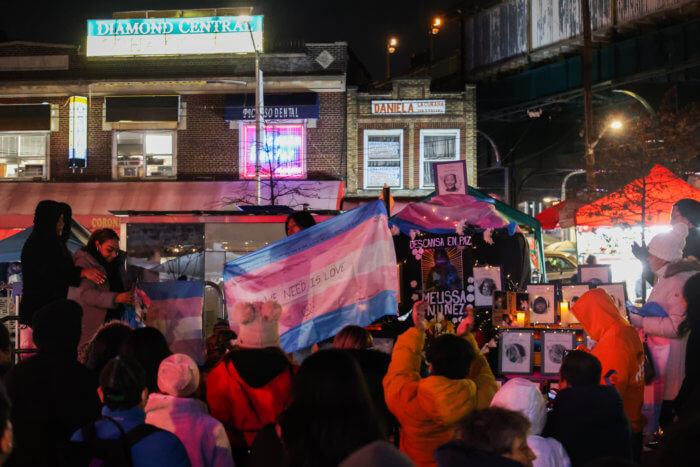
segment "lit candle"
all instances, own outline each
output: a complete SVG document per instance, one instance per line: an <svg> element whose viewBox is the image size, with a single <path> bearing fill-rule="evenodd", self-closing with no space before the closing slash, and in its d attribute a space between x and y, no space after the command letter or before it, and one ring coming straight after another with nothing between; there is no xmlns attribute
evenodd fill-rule
<svg viewBox="0 0 700 467"><path fill-rule="evenodd" d="M517 324L521 327L524 327L525 321L525 313L519 312L516 315L516 320Z"/></svg>
<svg viewBox="0 0 700 467"><path fill-rule="evenodd" d="M569 303L566 301L561 301L560 304L561 326L568 326L569 322Z"/></svg>

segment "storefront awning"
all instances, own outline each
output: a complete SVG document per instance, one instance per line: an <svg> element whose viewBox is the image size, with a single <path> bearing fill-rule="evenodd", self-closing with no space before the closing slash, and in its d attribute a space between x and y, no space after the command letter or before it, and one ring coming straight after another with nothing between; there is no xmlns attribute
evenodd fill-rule
<svg viewBox="0 0 700 467"><path fill-rule="evenodd" d="M72 208L74 218L90 229L107 227L119 229L119 219L109 211L186 211L219 210L231 205L248 204L254 199L255 185L253 181L230 181L226 182L115 182L63 183L48 182L36 183L0 183L0 229L24 228L32 225L34 209L39 201L47 199L68 203ZM276 200L276 204L289 206L300 210L305 203L312 210L338 210L344 194L344 183L340 181L290 181L278 181L275 189L277 193L286 193ZM262 193L263 204L270 198L269 189L263 182Z"/></svg>
<svg viewBox="0 0 700 467"><path fill-rule="evenodd" d="M319 119L319 98L317 93L311 92L264 94L264 120L309 119ZM255 93L244 93L242 94L231 94L226 96L225 113L225 120L230 121L255 119Z"/></svg>

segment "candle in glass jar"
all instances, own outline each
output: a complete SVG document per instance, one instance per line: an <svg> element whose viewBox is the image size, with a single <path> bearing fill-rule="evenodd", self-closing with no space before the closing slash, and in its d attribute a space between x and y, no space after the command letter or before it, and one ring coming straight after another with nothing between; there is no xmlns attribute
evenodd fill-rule
<svg viewBox="0 0 700 467"><path fill-rule="evenodd" d="M569 304L567 301L563 301L561 302L560 303L560 308L561 324L564 325L568 325L569 323Z"/></svg>
<svg viewBox="0 0 700 467"><path fill-rule="evenodd" d="M523 327L525 322L525 313L519 312L516 315L516 321L518 325L518 326Z"/></svg>

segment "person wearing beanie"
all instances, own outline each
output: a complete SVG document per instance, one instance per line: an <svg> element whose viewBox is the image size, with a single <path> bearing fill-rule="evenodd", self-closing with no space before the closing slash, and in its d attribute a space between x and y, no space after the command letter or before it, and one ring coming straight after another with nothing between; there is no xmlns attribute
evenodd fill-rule
<svg viewBox="0 0 700 467"><path fill-rule="evenodd" d="M14 429L14 451L6 465L11 466L61 466L65 460L70 437L73 432L100 415L100 402L97 395L97 378L92 372L77 361L77 348L81 333L82 309L76 302L61 298L43 307L33 314L33 337L39 353L22 361L8 372L5 380L8 394L12 402L11 419Z"/></svg>
<svg viewBox="0 0 700 467"><path fill-rule="evenodd" d="M230 445L223 425L208 414L208 407L196 397L199 386L199 370L193 359L184 354L173 354L161 362L158 372L158 386L161 392L150 394L145 408L146 422L175 434L184 444L193 467L234 467Z"/></svg>
<svg viewBox="0 0 700 467"><path fill-rule="evenodd" d="M210 373L206 381L207 391L207 400L213 417L220 421L226 429L236 465L245 465L250 447L257 434L266 424L274 422L291 400L292 377L297 369L279 346L280 342L278 324L282 309L278 303L271 301L264 303L258 302L254 303L240 302L236 303L231 314L232 327L238 326L238 343Z"/></svg>
<svg viewBox="0 0 700 467"><path fill-rule="evenodd" d="M536 384L524 378L515 378L506 382L496 393L491 402L491 407L499 407L519 412L526 416L530 423L530 431L527 437L527 443L537 457L533 462L533 467L571 467L571 462L565 450L559 441L553 438L545 438L540 436L545 426L547 413L545 400Z"/></svg>
<svg viewBox="0 0 700 467"><path fill-rule="evenodd" d="M299 211L291 214L287 217L285 224L285 231L288 237L289 236L316 225L316 222L313 216L308 212L303 211Z"/></svg>
<svg viewBox="0 0 700 467"><path fill-rule="evenodd" d="M694 257L683 259L683 251L689 230L686 224L680 222L675 224L670 232L660 233L653 237L648 246L649 252L648 260L651 271L655 273L658 279L651 292L647 302L656 304L665 312L666 316L645 316L635 313L630 313L629 317L632 325L643 330L647 337L647 342L654 360L657 373L662 378L660 383L645 387L650 399L659 400L662 396L663 402L658 422L662 429L669 425L673 420L672 401L677 396L685 374L685 353L688 335L679 336L679 328L686 315L686 307L682 295L683 286L692 275L700 270L700 265Z"/></svg>
<svg viewBox="0 0 700 467"><path fill-rule="evenodd" d="M117 356L110 360L100 372L98 394L104 405L101 418L96 417L74 433L71 439L71 466L94 465L103 465L106 456L115 456L112 449L99 449L99 440L116 440L125 437L122 447L125 460L135 467L154 467L158 466L187 467L191 465L188 454L179 438L172 433L147 423L144 411L148 394L146 372L135 359L125 356ZM115 465L123 465L114 459ZM97 459L101 454L103 459Z"/></svg>

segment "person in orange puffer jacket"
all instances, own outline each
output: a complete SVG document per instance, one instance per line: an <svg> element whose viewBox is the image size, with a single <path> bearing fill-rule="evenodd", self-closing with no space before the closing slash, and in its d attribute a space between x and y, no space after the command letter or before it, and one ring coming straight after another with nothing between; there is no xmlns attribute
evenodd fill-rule
<svg viewBox="0 0 700 467"><path fill-rule="evenodd" d="M602 367L601 385L615 386L623 401L624 409L632 426L634 455L637 460L641 451L641 436L646 420L641 411L644 398L644 354L643 345L637 331L620 314L611 297L602 289L593 289L583 294L573 307L572 312L582 325L585 331L596 343L591 352L600 360ZM586 350L584 346L579 346L579 350Z"/></svg>
<svg viewBox="0 0 700 467"><path fill-rule="evenodd" d="M425 337L427 303L420 301L413 306L414 327L410 328L399 337L393 349L391 362L383 383L387 406L400 422L400 448L419 466L436 466L434 450L451 440L455 423L475 410L487 408L497 390L498 386L485 358L480 352L473 337L467 330L467 319L458 326L457 335L446 334L436 338L426 350L426 359L429 365L431 375L422 379L420 373L421 358Z"/></svg>

